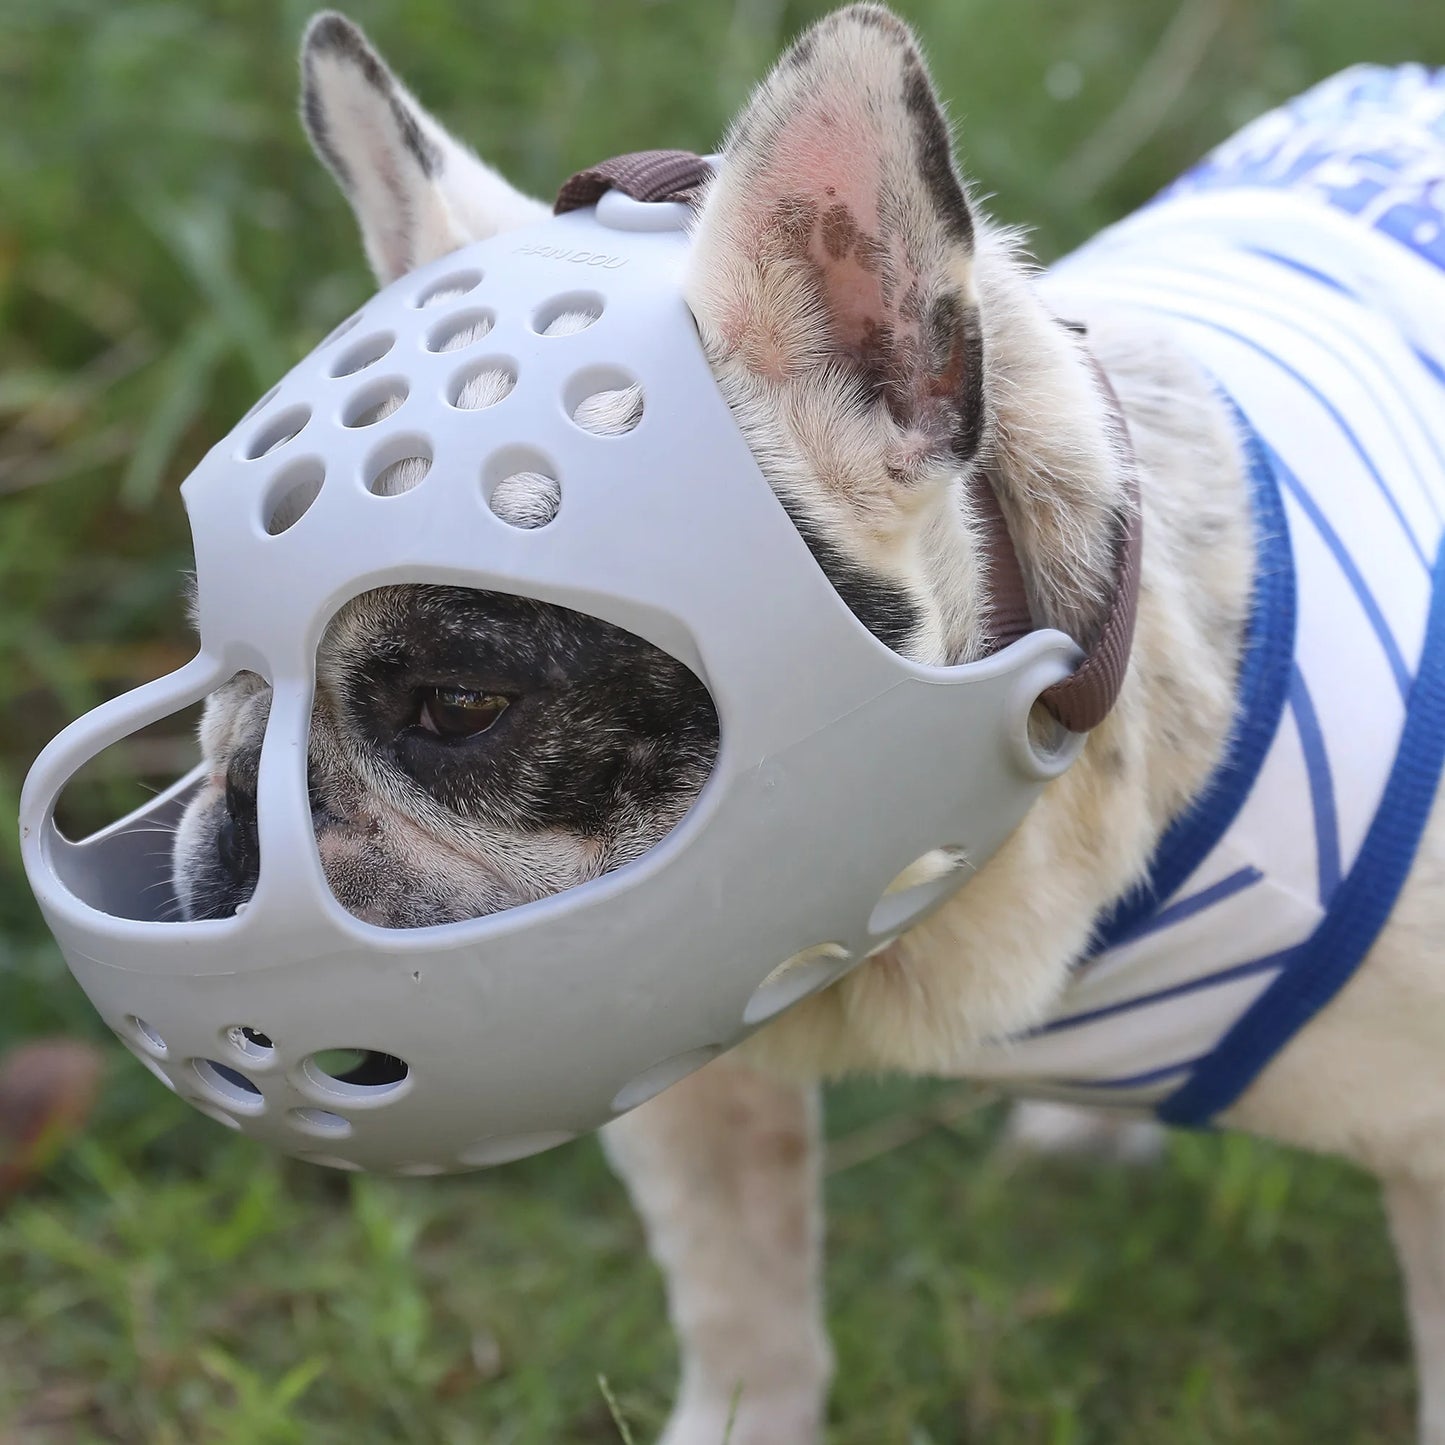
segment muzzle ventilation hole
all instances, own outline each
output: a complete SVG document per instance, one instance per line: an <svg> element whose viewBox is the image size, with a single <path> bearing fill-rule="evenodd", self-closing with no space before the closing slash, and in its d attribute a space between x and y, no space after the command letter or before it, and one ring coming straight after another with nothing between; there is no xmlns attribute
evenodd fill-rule
<svg viewBox="0 0 1445 1445"><path fill-rule="evenodd" d="M798 952L774 969L757 988L744 1008L743 1021L749 1025L761 1024L809 995L822 989L841 975L849 966L849 953L840 943L830 942L816 945Z"/></svg>
<svg viewBox="0 0 1445 1445"><path fill-rule="evenodd" d="M959 872L969 867L965 850L957 846L943 846L923 854L895 877L873 909L868 921L868 931L876 937L885 936L887 943L908 927L926 910L953 891L960 883Z"/></svg>
<svg viewBox="0 0 1445 1445"><path fill-rule="evenodd" d="M293 440L305 427L311 416L310 408L301 403L284 409L275 416L269 419L253 433L242 455L247 460L257 460Z"/></svg>
<svg viewBox="0 0 1445 1445"><path fill-rule="evenodd" d="M517 382L517 368L509 359L496 357L482 360L467 367L453 378L447 390L447 399L453 407L463 410L481 410L497 404L511 394Z"/></svg>
<svg viewBox="0 0 1445 1445"><path fill-rule="evenodd" d="M288 1110L288 1119L304 1132L319 1137L338 1139L348 1137L352 1131L352 1124L341 1115L325 1109L307 1107Z"/></svg>
<svg viewBox="0 0 1445 1445"><path fill-rule="evenodd" d="M135 1015L127 1015L125 1021L127 1031L138 1044L156 1056L163 1057L168 1053L168 1046L158 1031L143 1019Z"/></svg>
<svg viewBox="0 0 1445 1445"><path fill-rule="evenodd" d="M275 1050L271 1038L262 1032L248 1026L233 1026L225 1031L225 1038L238 1052L259 1064L268 1063L274 1058Z"/></svg>
<svg viewBox="0 0 1445 1445"><path fill-rule="evenodd" d="M640 1105L711 1061L723 1052L722 1045L710 1045L688 1051L655 1064L622 1087L614 1097L611 1106L614 1112L622 1113Z"/></svg>
<svg viewBox="0 0 1445 1445"><path fill-rule="evenodd" d="M342 378L353 375L373 365L392 349L395 339L394 334L387 332L378 332L365 337L346 348L333 364L329 374L334 378Z"/></svg>
<svg viewBox="0 0 1445 1445"><path fill-rule="evenodd" d="M466 294L477 287L483 278L483 272L473 269L464 269L447 275L432 283L419 293L413 302L413 306L420 309Z"/></svg>
<svg viewBox="0 0 1445 1445"><path fill-rule="evenodd" d="M482 310L469 310L459 314L449 317L438 324L429 332L426 341L427 350L433 353L442 354L460 350L482 339L489 334L495 324L493 314Z"/></svg>
<svg viewBox="0 0 1445 1445"><path fill-rule="evenodd" d="M556 518L561 504L561 486L552 463L540 452L528 447L515 446L502 449L489 458L483 472L483 494L490 509L504 523L522 529L535 529L546 525Z"/></svg>
<svg viewBox="0 0 1445 1445"><path fill-rule="evenodd" d="M636 380L615 366L595 366L586 368L571 378L564 389L564 405L571 420L583 430L598 436L618 436L633 431L643 416L643 392Z"/></svg>
<svg viewBox="0 0 1445 1445"><path fill-rule="evenodd" d="M267 490L262 508L262 523L268 535L275 536L289 529L304 516L319 495L325 479L325 468L319 458L307 457L282 470L272 481Z"/></svg>
<svg viewBox="0 0 1445 1445"><path fill-rule="evenodd" d="M410 1077L409 1065L402 1059L376 1050L349 1047L321 1050L307 1057L302 1064L303 1071L314 1085L334 1095L376 1102L398 1092Z"/></svg>
<svg viewBox="0 0 1445 1445"><path fill-rule="evenodd" d="M367 461L365 471L366 485L372 494L382 497L399 496L415 488L428 474L433 460L431 444L419 435L392 436L382 443Z"/></svg>
<svg viewBox="0 0 1445 1445"><path fill-rule="evenodd" d="M374 425L395 413L407 399L410 387L402 377L393 376L377 380L364 387L351 398L342 410L341 421L346 428L359 429Z"/></svg>
<svg viewBox="0 0 1445 1445"><path fill-rule="evenodd" d="M603 314L604 306L603 298L595 292L567 292L551 299L535 311L531 323L534 331L541 335L547 335L549 330L560 317L569 316L574 319L561 335L574 334L589 327Z"/></svg>
<svg viewBox="0 0 1445 1445"><path fill-rule="evenodd" d="M250 1078L233 1067L212 1059L197 1058L189 1061L191 1070L204 1086L207 1094L214 1101L239 1112L258 1113L264 1111L265 1101L260 1089Z"/></svg>

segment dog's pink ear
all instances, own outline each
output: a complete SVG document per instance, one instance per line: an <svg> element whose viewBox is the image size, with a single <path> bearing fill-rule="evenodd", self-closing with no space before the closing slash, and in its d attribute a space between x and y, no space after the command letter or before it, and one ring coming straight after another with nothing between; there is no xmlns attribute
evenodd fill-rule
<svg viewBox="0 0 1445 1445"><path fill-rule="evenodd" d="M968 458L978 449L982 431L983 356L973 273L973 219L953 162L948 128L912 32L885 8L855 4L823 20L798 40L761 85L729 135L723 172L710 190L698 225L689 296L712 355L736 359L759 378L779 382L841 367L920 444Z"/></svg>
<svg viewBox="0 0 1445 1445"><path fill-rule="evenodd" d="M337 12L321 12L310 21L301 48L303 120L316 151L335 176L356 213L369 260L380 282L387 282L466 243L545 218L548 208L520 193L452 137L410 95L374 51L359 27Z"/></svg>

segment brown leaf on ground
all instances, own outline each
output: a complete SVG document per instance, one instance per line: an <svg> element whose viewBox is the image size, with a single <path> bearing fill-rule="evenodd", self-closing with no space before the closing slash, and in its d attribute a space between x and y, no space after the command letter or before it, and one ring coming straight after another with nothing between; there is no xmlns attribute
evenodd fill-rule
<svg viewBox="0 0 1445 1445"><path fill-rule="evenodd" d="M102 1053L91 1044L68 1039L42 1039L19 1045L0 1058L0 1202L23 1187L49 1163L60 1147L84 1124L94 1101L102 1065Z"/></svg>

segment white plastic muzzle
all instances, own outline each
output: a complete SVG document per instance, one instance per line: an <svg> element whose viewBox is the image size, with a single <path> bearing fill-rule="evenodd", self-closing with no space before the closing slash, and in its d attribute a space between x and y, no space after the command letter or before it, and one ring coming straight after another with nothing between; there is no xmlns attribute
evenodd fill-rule
<svg viewBox="0 0 1445 1445"><path fill-rule="evenodd" d="M1039 631L985 661L948 670L911 664L875 640L839 600L762 476L711 374L681 289L688 252L684 207L638 204L612 192L598 206L465 248L389 286L307 357L204 460L182 488L195 539L201 652L183 669L94 710L62 733L37 760L22 795L22 848L30 882L73 973L108 1023L159 1077L210 1115L284 1151L333 1165L421 1174L494 1164L550 1147L634 1107L877 950L941 901L990 856L1079 748L1076 736L1043 755L1028 740L1030 706L1080 655L1063 634ZM689 665L710 689L722 730L714 771L687 818L648 855L598 880L524 907L445 927L393 931L361 923L334 900L319 863L308 799L307 758L317 641L346 600L388 583L438 583L528 595L626 627ZM198 774L97 836L73 844L53 824L55 800L77 769L114 741L201 698L242 668L260 672L274 688L258 783L260 878L251 902L223 921L172 922L171 856L154 830L179 818ZM548 526L520 531L488 509L489 490L501 476L538 469L560 480L561 508ZM636 382L645 400L640 424L624 436L594 436L571 420L580 396ZM346 1082L325 1073L313 1056L334 1048L371 1050L403 1062L385 1082ZM963 850L970 866L914 890L885 891L904 867L939 846ZM471 374L500 367L516 380L508 396L482 411L452 404ZM399 496L374 496L368 483L403 455L431 459L421 485ZM599 311L594 324L571 336L540 334L559 310ZM407 399L374 425L348 425L398 383ZM294 509L315 491L304 516L273 536L266 523L288 492ZM463 350L440 350L446 338L485 315L491 331Z"/></svg>

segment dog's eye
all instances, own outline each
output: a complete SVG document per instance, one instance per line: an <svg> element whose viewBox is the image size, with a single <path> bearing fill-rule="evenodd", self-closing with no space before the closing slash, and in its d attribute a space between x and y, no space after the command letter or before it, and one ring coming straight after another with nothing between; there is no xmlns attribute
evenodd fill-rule
<svg viewBox="0 0 1445 1445"><path fill-rule="evenodd" d="M425 730L443 738L468 738L487 731L509 706L510 699L503 695L465 689L431 688L421 691L418 724Z"/></svg>

